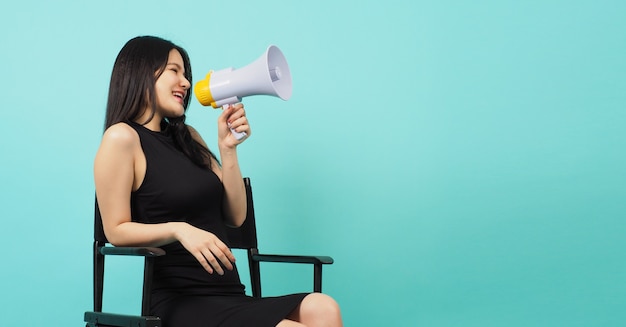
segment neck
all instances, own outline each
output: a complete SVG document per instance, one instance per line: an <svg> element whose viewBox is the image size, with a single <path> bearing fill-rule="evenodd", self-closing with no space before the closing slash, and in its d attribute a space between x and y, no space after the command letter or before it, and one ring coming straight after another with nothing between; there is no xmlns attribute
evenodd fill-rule
<svg viewBox="0 0 626 327"><path fill-rule="evenodd" d="M162 117L157 113L155 113L153 117L152 114L151 110L146 109L142 112L144 113L134 120L136 122L151 130L156 132L160 132L161 130L161 123ZM152 119L146 123L145 122L152 116Z"/></svg>

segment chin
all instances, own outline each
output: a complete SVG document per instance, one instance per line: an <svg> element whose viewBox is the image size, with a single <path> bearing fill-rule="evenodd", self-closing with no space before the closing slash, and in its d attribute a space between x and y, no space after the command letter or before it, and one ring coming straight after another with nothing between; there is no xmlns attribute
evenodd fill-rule
<svg viewBox="0 0 626 327"><path fill-rule="evenodd" d="M165 116L168 118L172 118L172 119L176 118L180 118L180 117L184 116L184 111L183 113L177 114L172 114Z"/></svg>
<svg viewBox="0 0 626 327"><path fill-rule="evenodd" d="M169 112L165 113L165 117L172 118L176 118L181 117L186 114L184 109L181 110L177 110L167 111Z"/></svg>

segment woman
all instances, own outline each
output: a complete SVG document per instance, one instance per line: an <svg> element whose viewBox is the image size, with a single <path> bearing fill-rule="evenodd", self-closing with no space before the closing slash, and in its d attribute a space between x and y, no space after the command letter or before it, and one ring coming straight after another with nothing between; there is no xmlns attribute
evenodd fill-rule
<svg viewBox="0 0 626 327"><path fill-rule="evenodd" d="M145 36L131 39L120 51L113 67L107 106L105 130L94 164L96 192L106 237L115 246L160 246L168 253L156 261L152 293L151 313L162 318L164 327L253 326L342 326L339 309L334 299L322 294L293 294L280 297L257 299L245 295L235 264L235 258L225 242L225 225L240 226L246 217L246 197L237 156L237 146L246 140L236 140L229 128L251 135L243 104L237 104L223 111L218 120L218 147L221 165L197 132L185 123L185 112L190 100L191 70L186 50L158 37Z"/></svg>

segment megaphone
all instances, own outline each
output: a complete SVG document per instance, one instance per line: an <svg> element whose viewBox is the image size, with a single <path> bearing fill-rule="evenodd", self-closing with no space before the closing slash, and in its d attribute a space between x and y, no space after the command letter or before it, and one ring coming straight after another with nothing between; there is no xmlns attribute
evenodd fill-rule
<svg viewBox="0 0 626 327"><path fill-rule="evenodd" d="M199 102L204 106L211 106L215 108L224 108L229 105L241 102L243 97L255 95L267 95L281 98L283 100L288 100L292 93L292 83L290 71L285 57L278 47L270 45L261 57L244 67L237 69L231 67L216 71L210 71L203 80L198 81L194 87L194 93ZM232 129L233 134L238 140L246 136L246 133L238 133Z"/></svg>

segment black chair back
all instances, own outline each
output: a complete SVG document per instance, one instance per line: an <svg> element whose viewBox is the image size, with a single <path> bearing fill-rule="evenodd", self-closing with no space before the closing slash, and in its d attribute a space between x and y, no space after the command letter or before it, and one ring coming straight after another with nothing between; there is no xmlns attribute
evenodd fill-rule
<svg viewBox="0 0 626 327"><path fill-rule="evenodd" d="M254 208L250 178L244 178L244 183L246 191L247 203L247 214L246 219L240 228L227 228L228 243L231 248L244 249L254 249L258 248Z"/></svg>
<svg viewBox="0 0 626 327"><path fill-rule="evenodd" d="M99 208L98 202L96 198L95 202L94 219L94 240L103 243L108 243L108 241L104 233L101 214Z"/></svg>

